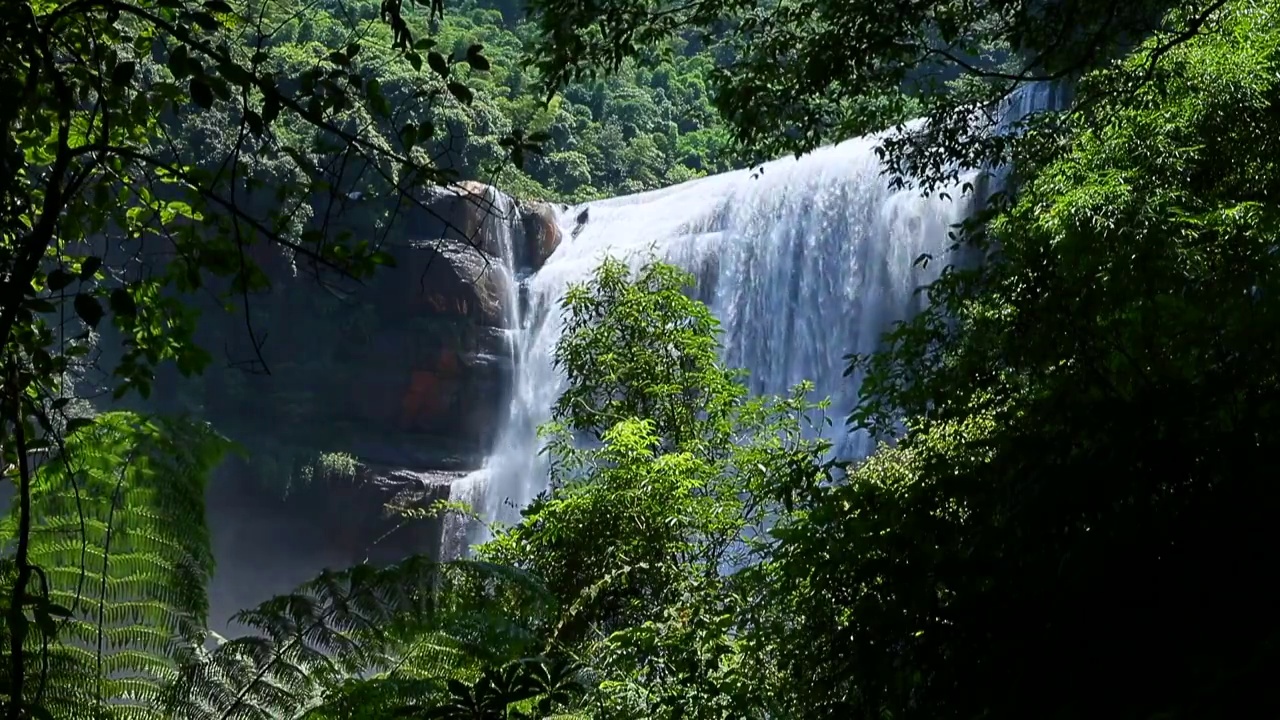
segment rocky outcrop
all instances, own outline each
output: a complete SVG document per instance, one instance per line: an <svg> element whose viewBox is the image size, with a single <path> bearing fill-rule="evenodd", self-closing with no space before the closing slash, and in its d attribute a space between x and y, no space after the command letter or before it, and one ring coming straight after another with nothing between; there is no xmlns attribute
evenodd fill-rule
<svg viewBox="0 0 1280 720"><path fill-rule="evenodd" d="M491 187L474 181L465 181L457 184L434 190L428 201L403 211L405 236L417 239L442 239L477 248L492 257L503 257L509 250L514 257L515 268L523 274L539 269L560 244L561 235L557 222L557 207L549 203L514 200L493 192Z"/></svg>
<svg viewBox="0 0 1280 720"><path fill-rule="evenodd" d="M522 264L530 270L538 270L561 244L562 236L557 221L558 213L555 207L547 203L529 203L521 206L521 224L524 240L520 248Z"/></svg>
<svg viewBox="0 0 1280 720"><path fill-rule="evenodd" d="M254 605L271 596L288 592L326 568L344 568L360 562L391 563L411 552L438 553L440 546L440 528L434 523L411 521L387 508L389 504L424 507L433 500L446 498L455 473L416 473L396 468L362 466L357 475L315 476L303 481L297 478L284 493L255 481L253 458L228 463L219 474L219 482L209 495L208 511L218 565L210 591L210 618L215 629L226 630L224 624L236 611Z"/></svg>
<svg viewBox="0 0 1280 720"><path fill-rule="evenodd" d="M537 203L517 203L475 182L435 191L425 202L403 212L386 246L397 262L361 286L317 274L313 268L297 268L274 249L254 254L273 281L270 293L251 300L250 316L211 314L204 328L206 346L222 349L227 362L216 363L197 384L182 389L187 402L229 432L292 447L348 451L375 462L422 470L475 468L487 451L506 412L512 370L507 331L518 315L516 277L540 268L561 241L553 207ZM256 343L265 339L260 352L270 374L245 372L258 358Z"/></svg>
<svg viewBox="0 0 1280 720"><path fill-rule="evenodd" d="M395 523L381 508L408 489L438 488L481 464L506 418L513 374L508 331L517 315L517 278L540 268L562 241L552 205L515 202L475 182L440 190L398 213L386 244L397 263L362 284L345 281L293 262L276 248L254 247L251 254L271 279L271 289L231 314L207 307L199 339L216 357L202 377L186 381L167 371L154 388L162 412L194 412L246 447L249 461L226 466L211 490L212 524L225 555L256 551L281 557L240 557L230 563L288 564L312 571L359 555L378 540L379 552L397 556L429 549L420 533L386 533ZM297 485L298 471L321 452L354 454L359 471L315 487ZM273 546L264 543L287 527L299 541ZM233 537L260 538L247 545Z"/></svg>

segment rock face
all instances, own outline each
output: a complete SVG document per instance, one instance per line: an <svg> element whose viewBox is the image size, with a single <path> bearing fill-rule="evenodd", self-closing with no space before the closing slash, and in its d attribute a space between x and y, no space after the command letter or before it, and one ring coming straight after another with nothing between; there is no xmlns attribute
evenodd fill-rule
<svg viewBox="0 0 1280 720"><path fill-rule="evenodd" d="M421 206L406 210L407 233L414 238L441 238L477 247L492 257L502 257L505 253L500 235L490 224L496 220L510 231L511 250L518 271L529 272L539 269L560 244L561 235L557 222L557 208L550 203L514 201L499 194L495 195L490 187L473 181L465 181L456 185L436 190L430 200Z"/></svg>
<svg viewBox="0 0 1280 720"><path fill-rule="evenodd" d="M508 332L518 315L518 278L542 266L561 241L554 208L545 204L517 203L476 182L437 191L396 218L386 246L397 262L361 285L296 266L275 248L254 248L254 257L272 280L271 292L250 298L248 313L206 309L201 341L216 357L203 376L189 382L169 373L157 379L158 411L199 414L248 450L248 461L225 466L211 489L211 519L221 567L214 594L224 606L283 591L322 568L361 558L375 544L382 559L435 550L422 532L396 530L404 521L382 512L386 502L407 489L445 488L450 480L479 467L507 416L513 371ZM300 483L299 472L321 452L351 453L358 461L357 473L321 483ZM238 569L242 564L307 568L304 572L244 573Z"/></svg>

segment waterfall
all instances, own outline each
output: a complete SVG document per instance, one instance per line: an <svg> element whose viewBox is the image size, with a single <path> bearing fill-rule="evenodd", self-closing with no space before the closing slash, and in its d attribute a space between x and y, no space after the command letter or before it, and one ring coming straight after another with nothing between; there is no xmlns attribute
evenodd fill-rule
<svg viewBox="0 0 1280 720"><path fill-rule="evenodd" d="M501 302L503 310L503 327L513 367L518 368L524 359L524 341L529 337L522 327L520 306L521 282L515 243L519 217L516 205L508 195L486 186L483 199L483 220L478 232L483 244L495 254L502 265L496 267L490 266L484 271L505 273L505 281L499 284L504 293ZM489 488L490 463L486 462L486 466L450 483L449 500L477 509L486 508L486 494ZM474 531L472 520L455 514L446 514L441 532L441 554L446 560L466 554L469 538ZM507 426L500 436L499 447L506 444L510 431ZM511 405L517 404L513 397Z"/></svg>
<svg viewBox="0 0 1280 720"><path fill-rule="evenodd" d="M914 189L892 191L874 149L883 136L869 136L825 147L805 156L774 161L759 168L706 177L661 190L565 208L558 220L565 239L543 267L525 281L529 300L517 353L511 416L484 468L468 479L472 498L484 491L480 514L488 520L516 522L523 507L546 487L547 474L536 433L563 388L564 378L552 367L552 354L562 329L559 301L568 285L586 280L607 254L624 258L636 266L653 253L698 275L701 295L722 323L725 361L731 366L748 368L750 392L779 394L804 379L815 383L815 398L831 397L834 416L830 436L840 457L863 457L869 450L867 437L846 432L841 421L856 403L859 377L845 378L846 354L874 352L889 326L920 311L924 301L921 291L943 267L952 229L974 210L975 193L963 191L980 173L966 173L952 186L927 196ZM1061 106L1064 94L1056 87L1031 85L1005 102L997 132L1035 110ZM486 532L472 532L471 542L485 540ZM927 253L934 262L917 263Z"/></svg>

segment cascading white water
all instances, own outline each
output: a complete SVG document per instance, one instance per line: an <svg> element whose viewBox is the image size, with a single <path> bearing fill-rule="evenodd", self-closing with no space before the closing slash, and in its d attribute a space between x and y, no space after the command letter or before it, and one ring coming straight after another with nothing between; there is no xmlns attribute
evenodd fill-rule
<svg viewBox="0 0 1280 720"><path fill-rule="evenodd" d="M518 367L523 360L523 347L528 335L522 327L519 296L520 290L515 243L515 233L520 219L514 202L509 196L487 186L484 196L477 199L485 206L481 215L484 219L479 234L502 263L499 267L488 266L485 271L506 273L506 281L498 284L505 290L501 302L503 310L503 326L513 367ZM484 467L455 481L450 485L449 499L477 509L486 507L486 495L489 485L489 463ZM474 523L468 518L455 514L447 514L443 521L441 554L448 559L465 554ZM504 443L509 429L504 429L499 443Z"/></svg>
<svg viewBox="0 0 1280 720"><path fill-rule="evenodd" d="M842 457L860 457L868 451L865 438L845 433L840 421L856 402L859 377L845 378L846 354L873 352L890 325L917 312L925 301L918 290L936 277L951 241L948 233L973 210L974 196L961 190L979 174L969 172L953 186L926 197L917 190L891 191L874 150L880 138L875 135L820 149L809 155L771 162L758 171L740 171L699 179L666 189L591 203L565 210L559 220L565 239L539 272L526 280L530 301L517 358L510 418L484 468L468 479L472 493L484 488L481 515L491 521L516 522L521 508L546 487L546 469L538 453L537 426L546 419L565 382L550 360L562 328L559 302L568 285L586 280L607 254L642 263L650 252L698 274L711 309L722 320L725 361L750 370L749 387L753 393L782 393L803 379L815 382L815 397L831 396L836 417L830 437ZM1060 106L1063 95L1054 87L1032 85L1006 103L1000 127L1039 109ZM926 266L915 262L924 253L937 259ZM472 534L471 542L484 540L485 531Z"/></svg>

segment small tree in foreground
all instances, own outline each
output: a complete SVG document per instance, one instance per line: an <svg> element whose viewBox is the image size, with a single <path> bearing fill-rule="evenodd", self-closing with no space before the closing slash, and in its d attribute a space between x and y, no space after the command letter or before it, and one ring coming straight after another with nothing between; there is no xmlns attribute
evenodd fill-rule
<svg viewBox="0 0 1280 720"><path fill-rule="evenodd" d="M565 332L556 349L556 363L567 373L568 385L544 431L551 460L551 488L525 509L523 521L480 548L481 556L525 570L541 578L566 607L551 640L587 658L601 681L601 717L762 717L768 707L764 654L747 652L746 629L762 576L757 565L768 554L767 524L783 507L782 492L798 475L810 480L822 474L827 443L814 438L807 414L824 406L806 402L807 384L786 398L749 398L739 372L726 368L719 358L718 323L705 305L689 297L693 276L651 258L635 270L619 259L607 259L587 282L569 290L564 304ZM586 446L574 441L585 434L595 441Z"/></svg>

